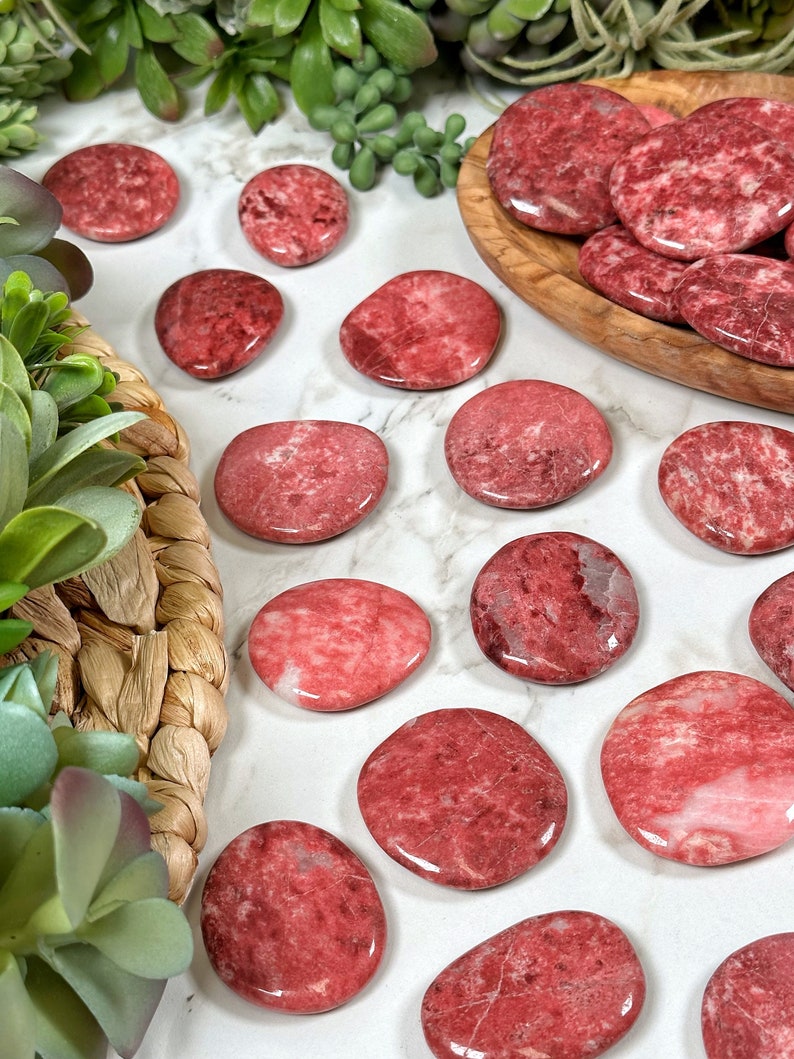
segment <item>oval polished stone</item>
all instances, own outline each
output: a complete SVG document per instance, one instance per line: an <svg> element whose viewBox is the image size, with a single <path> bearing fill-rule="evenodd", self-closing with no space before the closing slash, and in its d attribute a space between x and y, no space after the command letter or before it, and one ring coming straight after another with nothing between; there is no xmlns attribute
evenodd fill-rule
<svg viewBox="0 0 794 1059"><path fill-rule="evenodd" d="M794 993L794 933L788 932L766 936L747 944L727 957L710 978L703 995L701 1010L701 1023L704 1046L708 1059L783 1059L794 1054L794 1009L791 1004Z"/></svg>
<svg viewBox="0 0 794 1059"><path fill-rule="evenodd" d="M492 386L470 398L453 416L445 434L445 457L451 473L460 487L475 499L498 507L518 509L536 508L556 503L577 493L601 475L612 457L612 438L603 416L589 400L576 391L564 386L539 380L514 380Z"/></svg>
<svg viewBox="0 0 794 1059"><path fill-rule="evenodd" d="M429 986L422 1001L421 1018L426 1040L435 1059L459 1059L463 1057L490 1059L589 1059L600 1055L624 1037L638 1018L645 999L645 973L627 936L611 921L590 911L566 910L542 914L523 920L474 947L443 970Z"/></svg>
<svg viewBox="0 0 794 1059"><path fill-rule="evenodd" d="M616 161L631 144L650 129L649 121L633 103L606 88L578 83L549 85L533 90L512 103L497 118L485 168L494 195L507 212L528 227L566 235L586 235L615 221L615 211L609 195L609 174Z"/></svg>
<svg viewBox="0 0 794 1059"><path fill-rule="evenodd" d="M301 1014L327 1011L347 1002L365 987L377 970L386 944L386 918L380 897L366 866L341 840L321 828L300 821L280 820L253 826L230 841L210 869L201 898L201 933L210 963L221 980L242 998L258 1006Z"/></svg>
<svg viewBox="0 0 794 1059"><path fill-rule="evenodd" d="M748 621L748 630L751 642L760 657L778 678L789 688L794 690L794 572L783 576L770 585L761 593L752 606Z"/></svg>
<svg viewBox="0 0 794 1059"><path fill-rule="evenodd" d="M214 478L215 495L222 513L241 531L260 539L286 543L315 542L331 538L355 526L377 506L387 485L389 459L385 445L375 433L357 424L319 420L274 422L253 427L237 435L222 453Z"/></svg>
<svg viewBox="0 0 794 1059"><path fill-rule="evenodd" d="M349 227L349 208L347 194L341 184L331 175L315 167L303 164L284 164L264 170L249 180L241 192L238 202L238 216L242 230L249 244L260 254L276 264L286 267L302 266L322 259L336 247Z"/></svg>
<svg viewBox="0 0 794 1059"><path fill-rule="evenodd" d="M543 748L524 728L506 717L481 709L453 708L433 711L409 720L386 739L368 757L358 777L357 792L359 807L370 833L388 855L415 874L439 884L471 891L497 885L524 873L548 855L560 837L567 815L567 791L561 772Z"/></svg>
<svg viewBox="0 0 794 1059"><path fill-rule="evenodd" d="M715 100L698 108L700 113L708 115L727 114L742 118L759 126L775 139L779 140L790 153L794 156L794 104L780 100L743 96Z"/></svg>
<svg viewBox="0 0 794 1059"><path fill-rule="evenodd" d="M159 229L171 218L178 204L180 193L178 178L170 165L154 151L132 144L106 143L79 148L57 161L44 175L41 182L59 201L63 209L62 223L73 232L86 238L104 242L122 242L138 239Z"/></svg>
<svg viewBox="0 0 794 1059"><path fill-rule="evenodd" d="M474 582L470 603L470 615L476 642L489 660L511 675L546 684L562 684L583 681L609 668L624 654L633 641L639 621L639 604L632 576L621 560L607 547L587 537L567 532L544 532L519 538L503 546L483 567Z"/></svg>
<svg viewBox="0 0 794 1059"><path fill-rule="evenodd" d="M719 421L696 426L680 435L665 449L659 465L658 484L662 499L682 525L701 540L726 552L746 555L766 553L789 547L794 541L794 433L780 428L752 422Z"/></svg>
<svg viewBox="0 0 794 1059"><path fill-rule="evenodd" d="M431 642L431 626L423 610L404 593L374 582L349 578L335 578L298 585L279 594L262 607L252 622L248 638L248 651L254 670L263 682L285 701L314 711L337 711L351 709L378 698L401 684L425 659Z"/></svg>
<svg viewBox="0 0 794 1059"><path fill-rule="evenodd" d="M171 285L160 298L155 313L155 328L158 339L167 357L185 372L198 379L214 379L236 372L256 359L270 342L282 321L284 310L283 299L277 288L264 278L240 270L210 269L185 276Z"/></svg>
<svg viewBox="0 0 794 1059"><path fill-rule="evenodd" d="M342 323L339 335L342 351L353 367L362 374L385 385L412 390L423 390L449 387L470 378L483 369L493 354L501 329L501 314L497 303L485 289L467 278L439 270L419 270L398 275L373 292L349 313Z"/></svg>
<svg viewBox="0 0 794 1059"><path fill-rule="evenodd" d="M775 260L759 254L726 254L713 256L692 264L681 276L674 294L675 301L683 319L700 334L714 343L750 360L787 368L794 367L794 264L789 260Z"/></svg>
<svg viewBox="0 0 794 1059"><path fill-rule="evenodd" d="M750 858L781 846L794 832L794 711L779 693L750 677L722 671L699 671L674 678L638 696L617 715L605 737L601 753L601 769L606 792L620 824L638 844L659 856L695 865L714 866Z"/></svg>

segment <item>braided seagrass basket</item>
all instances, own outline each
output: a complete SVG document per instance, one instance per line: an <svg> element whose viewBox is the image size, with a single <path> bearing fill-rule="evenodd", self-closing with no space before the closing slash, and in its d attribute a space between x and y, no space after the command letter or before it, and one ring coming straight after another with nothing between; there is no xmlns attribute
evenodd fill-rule
<svg viewBox="0 0 794 1059"><path fill-rule="evenodd" d="M141 372L123 360L87 325L67 352L94 353L120 380L111 398L125 408L145 412L148 417L122 432L118 446L144 457L146 470L124 486L140 501L143 521L135 536L115 558L78 577L31 592L13 608L12 615L33 622L33 634L4 661L20 661L48 650L59 654L58 684L53 709L64 709L78 730L119 730L133 734L141 751L137 776L163 808L150 819L153 847L161 852L168 864L171 899L181 904L189 890L206 837L206 821L203 807L212 756L224 736L227 718L224 695L228 684L228 661L223 642L222 588L210 551L209 531L200 511L198 482L188 467L189 443L185 434Z"/></svg>

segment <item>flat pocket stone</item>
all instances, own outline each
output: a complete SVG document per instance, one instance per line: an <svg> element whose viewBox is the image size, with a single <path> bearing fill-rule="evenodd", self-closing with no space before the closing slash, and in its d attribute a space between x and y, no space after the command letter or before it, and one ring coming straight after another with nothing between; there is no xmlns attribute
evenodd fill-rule
<svg viewBox="0 0 794 1059"><path fill-rule="evenodd" d="M266 169L250 179L242 190L238 202L238 217L245 238L256 251L272 262L284 267L304 266L324 258L337 246L347 231L349 222L349 204L345 189L333 176L315 167L303 164L285 164Z"/></svg>
<svg viewBox="0 0 794 1059"><path fill-rule="evenodd" d="M185 276L171 285L160 298L155 313L155 331L166 356L180 368L197 379L214 379L234 373L254 361L272 340L283 318L284 308L282 296L275 286L265 279L240 270L208 269Z"/></svg>
<svg viewBox="0 0 794 1059"><path fill-rule="evenodd" d="M751 641L759 656L772 671L789 689L794 690L794 573L790 573L778 579L764 590L752 605L748 621L748 630Z"/></svg>
<svg viewBox="0 0 794 1059"><path fill-rule="evenodd" d="M423 997L421 1015L424 1036L435 1059L459 1059L466 1056L493 1059L523 1059L529 1057L564 1059L588 1059L601 1055L627 1034L640 1014L645 998L645 976L636 952L624 932L610 920L588 911L564 910L537 915L517 923L466 952L436 976Z"/></svg>
<svg viewBox="0 0 794 1059"><path fill-rule="evenodd" d="M678 676L636 697L616 716L604 739L601 752L601 769L605 789L620 824L639 845L660 857L700 866L721 865L754 857L779 847L794 834L794 711L781 695L761 682L739 674L717 671L701 671Z"/></svg>
<svg viewBox="0 0 794 1059"><path fill-rule="evenodd" d="M173 169L161 156L150 150L133 144L119 143L104 143L81 148L61 158L44 175L41 182L59 201L63 209L62 223L73 232L86 238L104 242L122 242L138 239L160 229L173 215L180 197L179 181Z"/></svg>
<svg viewBox="0 0 794 1059"><path fill-rule="evenodd" d="M736 950L723 961L710 978L703 995L701 1010L701 1024L704 1047L708 1059L783 1059L794 1054L794 1012L791 999L794 992L794 933L788 932L762 937Z"/></svg>
<svg viewBox="0 0 794 1059"><path fill-rule="evenodd" d="M366 866L339 838L320 828L300 821L276 820L251 827L230 841L212 866L202 892L200 925L205 948L214 971L227 986L244 999L261 1007L302 1014L327 1011L347 1002L369 984L383 957L387 929L383 904Z"/></svg>
<svg viewBox="0 0 794 1059"><path fill-rule="evenodd" d="M782 367L794 367L794 263L788 260L777 260L756 254L726 254L713 256L694 263L683 272L674 293L674 299L682 318L700 334L716 344L750 360Z"/></svg>
<svg viewBox="0 0 794 1059"><path fill-rule="evenodd" d="M538 508L559 502L579 492L603 473L612 457L612 438L603 416L587 398L568 387L539 380L514 380L489 387L468 400L453 416L446 431L444 448L446 460L454 479L463 490L474 498L497 507L520 509Z"/></svg>
<svg viewBox="0 0 794 1059"><path fill-rule="evenodd" d="M773 138L779 141L794 156L794 104L781 100L749 96L747 97L730 97L713 101L698 108L699 114L715 116L721 114L732 115L754 123L763 129Z"/></svg>
<svg viewBox="0 0 794 1059"><path fill-rule="evenodd" d="M439 884L471 891L497 885L524 873L548 855L560 838L567 815L567 790L560 771L540 744L516 722L487 710L465 708L435 710L407 721L371 752L360 772L357 787L358 803L366 825L378 844L398 863L423 878Z"/></svg>
<svg viewBox="0 0 794 1059"><path fill-rule="evenodd" d="M286 701L313 711L337 711L350 709L377 699L402 683L425 659L431 642L431 626L423 610L409 597L393 588L370 581L350 578L334 578L297 585L274 597L259 610L251 625L248 638L248 653L257 676L272 690Z"/></svg>
<svg viewBox="0 0 794 1059"><path fill-rule="evenodd" d="M501 313L493 297L478 284L464 277L438 270L420 270L402 274L390 280L372 293L350 312L342 323L339 335L342 351L352 366L362 374L385 385L412 390L426 390L452 386L472 377L484 368L494 352L501 329Z"/></svg>
<svg viewBox="0 0 794 1059"><path fill-rule="evenodd" d="M385 445L375 433L357 424L320 420L299 420L263 424L244 431L233 439L222 453L214 478L215 495L222 513L240 530L262 540L287 543L315 542L331 538L359 524L379 503L387 483L389 458Z"/></svg>
<svg viewBox="0 0 794 1059"><path fill-rule="evenodd" d="M662 499L681 524L699 539L726 552L745 555L759 554L783 549L794 543L794 433L780 428L752 422L718 421L696 426L680 435L664 451L658 468L658 485Z"/></svg>
<svg viewBox="0 0 794 1059"><path fill-rule="evenodd" d="M546 684L574 683L593 677L613 665L631 647L639 621L639 604L633 578L619 557L604 545L584 536L567 532L547 532L521 537L505 545L488 560L475 579L470 599L470 617L476 641L488 659L512 676Z"/></svg>

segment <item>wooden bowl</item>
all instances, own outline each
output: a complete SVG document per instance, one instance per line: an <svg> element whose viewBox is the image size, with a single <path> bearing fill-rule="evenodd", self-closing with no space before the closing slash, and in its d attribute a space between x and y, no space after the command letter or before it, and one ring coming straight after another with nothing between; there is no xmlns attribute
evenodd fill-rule
<svg viewBox="0 0 794 1059"><path fill-rule="evenodd" d="M577 338L622 361L649 373L703 391L772 410L794 412L794 369L763 365L716 346L686 327L671 326L644 318L601 297L582 278L576 266L581 240L539 232L520 223L503 209L492 193L486 173L486 161L493 133L493 126L478 138L461 165L457 189L458 203L462 218L475 248L492 271L525 302ZM639 73L626 78L594 80L589 83L609 88L634 102L660 106L682 117L708 101L733 96L769 97L794 103L794 77L782 75L708 72L692 73L665 70Z"/></svg>

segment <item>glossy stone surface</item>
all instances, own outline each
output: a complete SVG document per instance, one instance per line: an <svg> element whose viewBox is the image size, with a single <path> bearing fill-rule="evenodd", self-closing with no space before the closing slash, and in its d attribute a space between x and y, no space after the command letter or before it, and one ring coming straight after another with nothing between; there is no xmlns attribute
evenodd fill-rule
<svg viewBox="0 0 794 1059"><path fill-rule="evenodd" d="M620 220L643 246L673 258L692 261L714 254L734 253L752 246L785 227L794 199L794 157L759 126L732 115L695 112L686 118L653 129L625 151L612 168L609 183L611 201Z"/></svg>
<svg viewBox="0 0 794 1059"><path fill-rule="evenodd" d="M716 866L755 857L781 845L794 834L794 711L782 696L766 685L747 676L722 671L700 671L679 676L641 694L624 707L612 723L602 744L601 767L606 791L620 824L639 845L659 856L693 865Z"/></svg>
<svg viewBox="0 0 794 1059"><path fill-rule="evenodd" d="M243 233L252 247L271 262L286 267L302 266L326 257L339 243L347 231L349 222L349 206L346 191L333 176L315 167L303 164L284 164L264 170L249 180L241 192L238 202L238 216Z"/></svg>
<svg viewBox="0 0 794 1059"><path fill-rule="evenodd" d="M319 542L347 531L368 515L380 501L387 483L389 458L384 444L375 433L356 424L321 420L301 420L262 424L239 433L222 453L214 478L215 495L222 513L240 530L263 540L287 543Z"/></svg>
<svg viewBox="0 0 794 1059"><path fill-rule="evenodd" d="M675 299L676 288L689 264L659 254L642 246L623 225L616 224L600 230L589 237L581 247L578 260L580 275L597 291L613 302L648 318L674 324L683 323L683 318Z"/></svg>
<svg viewBox="0 0 794 1059"><path fill-rule="evenodd" d="M172 167L155 152L139 146L123 143L105 143L80 148L57 161L45 174L41 182L58 199L63 209L62 224L73 232L86 238L104 242L122 242L138 239L160 229L173 215L180 197L179 181Z"/></svg>
<svg viewBox="0 0 794 1059"><path fill-rule="evenodd" d="M357 787L358 801L365 823L376 841L393 859L415 874L439 884L471 891L503 883L530 869L555 847L567 817L567 791L561 772L538 742L517 722L483 709L451 708L429 712L409 720L371 752L360 772Z"/></svg>
<svg viewBox="0 0 794 1059"><path fill-rule="evenodd" d="M497 119L486 165L488 178L497 200L510 214L529 227L565 235L585 235L614 222L616 216L609 192L609 177L612 167L628 146L650 129L649 122L634 104L607 89L589 85L560 83L533 90L509 105Z"/></svg>
<svg viewBox="0 0 794 1059"><path fill-rule="evenodd" d="M475 499L498 507L519 509L536 508L559 502L579 492L603 473L612 457L612 439L604 417L585 396L567 387L539 380L515 380L494 385L470 398L453 416L446 431L444 448L447 464L458 485Z"/></svg>
<svg viewBox="0 0 794 1059"><path fill-rule="evenodd" d="M698 108L701 114L716 116L722 114L738 117L756 124L781 143L790 153L794 154L794 104L777 99L748 97L731 97L713 101Z"/></svg>
<svg viewBox="0 0 794 1059"><path fill-rule="evenodd" d="M501 329L501 313L493 297L482 287L465 277L437 270L420 270L401 274L388 281L363 300L344 318L339 335L342 351L353 367L364 375L385 385L412 390L423 390L449 387L470 378L483 369L493 354Z"/></svg>
<svg viewBox="0 0 794 1059"><path fill-rule="evenodd" d="M213 864L204 886L201 901L201 932L209 960L218 977L237 994L255 1005L300 1014L328 1011L345 1003L362 990L375 974L384 952L387 928L382 902L366 866L342 841L321 828L300 821L276 820L250 827L230 842Z"/></svg>
<svg viewBox="0 0 794 1059"><path fill-rule="evenodd" d="M675 293L675 299L682 317L699 333L711 341L750 360L782 367L794 367L794 263L787 260L776 260L756 254L727 254L713 256L692 264L682 275Z"/></svg>
<svg viewBox="0 0 794 1059"><path fill-rule="evenodd" d="M539 533L519 538L500 548L478 573L471 592L470 615L476 641L488 659L511 675L546 684L562 684L582 681L600 673L615 663L632 644L639 621L639 604L632 576L621 560L609 548L585 536L562 531Z"/></svg>
<svg viewBox="0 0 794 1059"><path fill-rule="evenodd" d="M791 1003L794 992L794 932L764 936L740 948L727 957L710 978L703 995L701 1010L701 1023L704 1046L708 1059L784 1059L794 1054L794 1008Z"/></svg>
<svg viewBox="0 0 794 1059"><path fill-rule="evenodd" d="M604 1053L630 1030L640 1013L645 999L645 978L639 959L626 935L610 920L589 911L563 910L534 916L519 922L465 953L439 974L424 994L420 1016L426 1040L435 1059L480 1059L589 1059Z"/></svg>
<svg viewBox="0 0 794 1059"><path fill-rule="evenodd" d="M248 638L249 657L259 678L285 701L314 711L338 711L356 707L382 696L403 682L425 659L431 642L431 626L424 612L410 597L392 588L371 581L348 578L333 578L297 585L274 597L259 610L251 625Z"/></svg>
<svg viewBox="0 0 794 1059"><path fill-rule="evenodd" d="M682 525L701 540L724 551L744 555L759 554L783 549L794 543L794 432L755 422L717 421L696 426L680 435L664 451L658 468L658 484L662 499Z"/></svg>
<svg viewBox="0 0 794 1059"><path fill-rule="evenodd" d="M265 279L243 271L226 269L208 269L185 276L171 285L159 299L155 314L155 328L158 339L167 357L188 374L198 379L214 379L236 372L255 360L272 340L283 318L284 308L282 296L275 286Z"/></svg>
<svg viewBox="0 0 794 1059"><path fill-rule="evenodd" d="M752 643L761 658L777 677L789 688L794 690L794 573L790 573L778 579L766 588L755 601L751 608L748 621L748 632Z"/></svg>
<svg viewBox="0 0 794 1059"><path fill-rule="evenodd" d="M794 257L794 224L789 224L785 231L784 238L784 247L786 252L790 258Z"/></svg>

